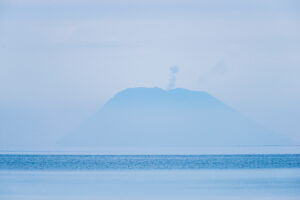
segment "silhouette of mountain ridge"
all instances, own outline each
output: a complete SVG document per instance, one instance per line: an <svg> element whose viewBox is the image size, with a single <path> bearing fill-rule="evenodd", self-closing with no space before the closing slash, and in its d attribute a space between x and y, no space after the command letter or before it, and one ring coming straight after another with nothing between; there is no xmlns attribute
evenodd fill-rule
<svg viewBox="0 0 300 200"><path fill-rule="evenodd" d="M284 145L291 144L291 141L287 138L271 131L248 119L241 114L206 92L194 91L181 88L177 88L172 90L164 90L160 88L145 88L141 87L126 89L118 93L112 98L92 117L88 120L80 127L62 140L60 144L71 145L78 145L106 147L177 147L205 146L257 145Z"/></svg>

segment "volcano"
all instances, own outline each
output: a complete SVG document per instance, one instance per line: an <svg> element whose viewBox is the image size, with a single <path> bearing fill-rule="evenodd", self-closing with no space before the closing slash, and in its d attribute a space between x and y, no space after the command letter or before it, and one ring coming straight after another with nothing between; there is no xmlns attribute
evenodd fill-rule
<svg viewBox="0 0 300 200"><path fill-rule="evenodd" d="M77 145L107 147L181 147L210 146L255 145L287 145L292 143L288 138L271 131L263 127L257 123L245 117L240 113L209 94L205 92L195 91L179 88L171 90L164 90L160 88L144 88L143 87L126 89L118 93L103 106L97 113L84 123L77 129L62 139L61 144L68 145Z"/></svg>

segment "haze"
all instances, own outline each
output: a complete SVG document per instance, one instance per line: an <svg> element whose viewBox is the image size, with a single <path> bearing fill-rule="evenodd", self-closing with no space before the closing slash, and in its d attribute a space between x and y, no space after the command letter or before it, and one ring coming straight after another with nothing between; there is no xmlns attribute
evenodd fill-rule
<svg viewBox="0 0 300 200"><path fill-rule="evenodd" d="M73 1L11 0L1 0L0 6L0 145L53 145L61 138L76 128L85 120L99 110L103 104L118 92L126 88L142 87L183 88L200 91L206 91L265 127L287 136L300 142L300 128L299 124L300 114L300 2L296 0L250 1L217 0L207 1L186 0L158 1L111 1L77 0ZM174 74L169 74L172 66L176 69Z"/></svg>

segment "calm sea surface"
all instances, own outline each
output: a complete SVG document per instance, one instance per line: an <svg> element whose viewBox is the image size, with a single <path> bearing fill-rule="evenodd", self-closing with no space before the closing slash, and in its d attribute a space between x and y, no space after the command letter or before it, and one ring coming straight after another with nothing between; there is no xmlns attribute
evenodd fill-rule
<svg viewBox="0 0 300 200"><path fill-rule="evenodd" d="M31 199L68 199L148 199L275 199L300 199L300 154L277 154L243 155L140 155L131 156L127 155L122 156L112 155L32 155L0 154L0 200Z"/></svg>

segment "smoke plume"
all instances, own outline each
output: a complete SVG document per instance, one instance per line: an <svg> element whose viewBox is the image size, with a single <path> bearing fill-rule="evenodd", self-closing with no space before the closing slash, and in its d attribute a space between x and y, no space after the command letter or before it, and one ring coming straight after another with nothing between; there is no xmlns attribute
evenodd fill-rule
<svg viewBox="0 0 300 200"><path fill-rule="evenodd" d="M180 72L179 71L179 68L176 66L172 66L169 68L170 72L170 77L169 81L168 90L174 89L175 88L176 80L176 73Z"/></svg>

